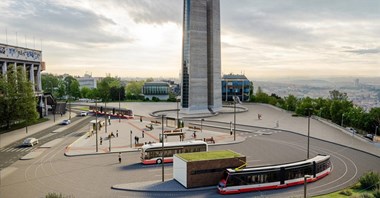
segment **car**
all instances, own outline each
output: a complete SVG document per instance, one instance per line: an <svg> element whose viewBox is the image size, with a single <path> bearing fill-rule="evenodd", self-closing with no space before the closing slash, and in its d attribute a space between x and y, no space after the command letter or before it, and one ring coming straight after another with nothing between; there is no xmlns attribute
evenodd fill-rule
<svg viewBox="0 0 380 198"><path fill-rule="evenodd" d="M22 144L24 146L35 146L33 145L38 144L38 139L34 138L28 138L24 140Z"/></svg>
<svg viewBox="0 0 380 198"><path fill-rule="evenodd" d="M354 134L358 132L353 128L351 127L346 127L346 129L350 132Z"/></svg>
<svg viewBox="0 0 380 198"><path fill-rule="evenodd" d="M371 140L373 140L374 134L366 134L365 137Z"/></svg>
<svg viewBox="0 0 380 198"><path fill-rule="evenodd" d="M71 123L71 121L69 120L63 120L61 124L63 125L67 125Z"/></svg>
<svg viewBox="0 0 380 198"><path fill-rule="evenodd" d="M81 111L80 114L80 116L87 116L87 112L85 111Z"/></svg>

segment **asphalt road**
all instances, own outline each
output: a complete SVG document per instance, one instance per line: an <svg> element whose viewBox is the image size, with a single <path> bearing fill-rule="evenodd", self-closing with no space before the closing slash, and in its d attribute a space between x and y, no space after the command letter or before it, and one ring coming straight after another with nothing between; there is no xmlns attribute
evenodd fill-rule
<svg viewBox="0 0 380 198"><path fill-rule="evenodd" d="M171 197L221 197L215 189L193 192L175 192L171 193L159 192L155 193L147 192L133 192L112 190L111 186L117 184L157 180L161 180L161 165L142 166L139 162L140 153L136 152L124 153L121 158L123 163L119 164L117 154L109 154L92 156L72 157L65 157L63 153L66 146L76 140L84 130L80 127L87 126L89 118L77 125L72 127L67 133L74 132L69 135L66 134L64 140L57 145L47 150L37 159L18 161L11 166L18 169L10 176L5 178L1 183L0 197L43 197L49 192L56 192L77 197L156 197L160 196ZM254 133L245 133L239 132L238 135L248 136L244 143L220 146L210 146L210 150L230 149L247 156L248 166L255 166L296 161L306 159L306 137L292 133L256 128ZM366 171L371 170L380 171L380 158L363 152L330 143L311 139L311 156L321 153L331 155L333 169L331 174L319 181L308 185L309 195L323 194L341 189L353 184ZM252 197L256 196L275 197L299 197L303 195L303 185L279 190L248 193L227 197ZM172 179L172 164L166 164L165 169L165 179Z"/></svg>
<svg viewBox="0 0 380 198"><path fill-rule="evenodd" d="M88 125L88 122L94 118L88 117L85 118L81 117L71 117L72 124L67 126L67 129L57 133L51 133L54 131L64 126L57 122L57 124L53 126L32 135L25 134L25 139L29 137L33 137L39 139L39 145L32 147L26 147L22 146L23 139L15 142L5 147L0 149L0 169L3 169L9 166L21 158L21 157L34 150L39 146L44 144L55 139L63 137Z"/></svg>

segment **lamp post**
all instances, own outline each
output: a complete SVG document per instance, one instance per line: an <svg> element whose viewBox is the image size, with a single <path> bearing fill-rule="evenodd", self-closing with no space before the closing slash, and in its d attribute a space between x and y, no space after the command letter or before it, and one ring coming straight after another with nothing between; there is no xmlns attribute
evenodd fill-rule
<svg viewBox="0 0 380 198"><path fill-rule="evenodd" d="M343 127L343 123L344 113L342 113L341 124L342 128Z"/></svg>
<svg viewBox="0 0 380 198"><path fill-rule="evenodd" d="M378 126L376 124L374 136L378 136L377 135Z"/></svg>
<svg viewBox="0 0 380 198"><path fill-rule="evenodd" d="M203 132L203 123L204 119L202 117L201 122L201 132Z"/></svg>
<svg viewBox="0 0 380 198"><path fill-rule="evenodd" d="M52 105L53 116L54 122L55 124L55 117L56 105Z"/></svg>
<svg viewBox="0 0 380 198"><path fill-rule="evenodd" d="M98 112L97 105L97 101L95 98L95 109L96 121L95 125L96 131L96 152L98 152L98 127L97 112Z"/></svg>
<svg viewBox="0 0 380 198"><path fill-rule="evenodd" d="M161 135L162 149L161 154L162 152L162 160L161 158L162 162L161 160L162 166L162 182L164 182L164 119L165 115L163 114L161 115L162 119L162 131Z"/></svg>
<svg viewBox="0 0 380 198"><path fill-rule="evenodd" d="M234 141L236 141L236 92L234 92L235 94L233 100L234 98Z"/></svg>
<svg viewBox="0 0 380 198"><path fill-rule="evenodd" d="M111 140L112 136L110 134L109 136L109 152L111 152Z"/></svg>
<svg viewBox="0 0 380 198"><path fill-rule="evenodd" d="M71 120L71 99L70 101L71 98L69 94L69 100L68 98L69 102L69 120Z"/></svg>
<svg viewBox="0 0 380 198"><path fill-rule="evenodd" d="M107 133L107 120L108 116L107 118L107 113L106 100L105 102L104 114L105 116L105 133Z"/></svg>
<svg viewBox="0 0 380 198"><path fill-rule="evenodd" d="M121 113L120 104L121 96L120 98L121 87L119 90L119 110L118 115L119 119L119 123L121 122L121 118L120 111Z"/></svg>
<svg viewBox="0 0 380 198"><path fill-rule="evenodd" d="M130 146L132 149L132 130L130 130Z"/></svg>
<svg viewBox="0 0 380 198"><path fill-rule="evenodd" d="M179 100L180 99L176 98L177 106L176 114L177 118L176 123L177 128L179 128L178 124L179 114Z"/></svg>
<svg viewBox="0 0 380 198"><path fill-rule="evenodd" d="M310 176L312 175L304 175L304 198L308 197L307 196L307 179L312 177Z"/></svg>
<svg viewBox="0 0 380 198"><path fill-rule="evenodd" d="M310 143L310 119L311 111L314 109L310 108L306 108L306 109L308 112L308 132L307 147L307 159L309 159Z"/></svg>

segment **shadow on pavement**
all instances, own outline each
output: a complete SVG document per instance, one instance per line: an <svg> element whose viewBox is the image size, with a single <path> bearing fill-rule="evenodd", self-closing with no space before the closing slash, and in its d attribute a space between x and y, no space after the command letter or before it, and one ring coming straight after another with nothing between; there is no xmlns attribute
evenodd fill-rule
<svg viewBox="0 0 380 198"><path fill-rule="evenodd" d="M139 163L134 163L136 164L132 164L120 167L121 170L131 170L148 169L152 169L161 168L162 166L161 164L147 165L146 165ZM171 167L169 168L173 167L173 164L172 163L168 163L164 164L164 167Z"/></svg>

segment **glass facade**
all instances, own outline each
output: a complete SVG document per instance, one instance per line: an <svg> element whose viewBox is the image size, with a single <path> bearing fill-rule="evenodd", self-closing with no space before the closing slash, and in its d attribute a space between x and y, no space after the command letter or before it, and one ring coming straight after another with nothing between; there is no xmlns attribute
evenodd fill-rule
<svg viewBox="0 0 380 198"><path fill-rule="evenodd" d="M145 83L143 87L143 94L146 95L168 95L169 93L169 85L165 83L159 84L151 84Z"/></svg>
<svg viewBox="0 0 380 198"><path fill-rule="evenodd" d="M235 95L239 97L241 101L245 101L249 100L250 86L250 81L247 79L224 79L223 77L222 84L222 100L225 101L233 101L233 96Z"/></svg>
<svg viewBox="0 0 380 198"><path fill-rule="evenodd" d="M184 4L184 19L183 24L184 22L183 37L183 51L182 80L182 98L181 102L183 108L188 108L189 106L189 72L190 52L190 4L190 0L186 0Z"/></svg>

